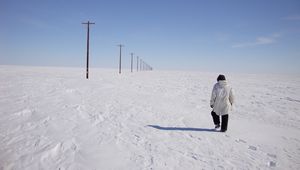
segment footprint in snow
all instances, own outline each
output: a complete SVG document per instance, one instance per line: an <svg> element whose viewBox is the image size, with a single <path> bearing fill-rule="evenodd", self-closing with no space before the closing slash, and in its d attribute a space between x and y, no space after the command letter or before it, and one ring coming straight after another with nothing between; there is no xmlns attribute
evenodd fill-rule
<svg viewBox="0 0 300 170"><path fill-rule="evenodd" d="M42 122L40 124L44 126L47 126L49 121L51 120L50 116L47 116L47 117L43 119L39 122Z"/></svg>
<svg viewBox="0 0 300 170"><path fill-rule="evenodd" d="M201 155L194 153L189 153L188 156L193 159L196 160L200 160L201 159Z"/></svg>
<svg viewBox="0 0 300 170"><path fill-rule="evenodd" d="M34 144L35 147L41 146L40 145L41 140L39 139L37 139Z"/></svg>
<svg viewBox="0 0 300 170"><path fill-rule="evenodd" d="M248 145L248 149L253 150L251 151L256 151L259 149L257 147L252 145ZM242 139L237 139L235 140L237 143L241 143L245 144L248 142Z"/></svg>
<svg viewBox="0 0 300 170"><path fill-rule="evenodd" d="M235 142L242 143L248 143L246 141L241 139L238 139L234 141L237 141Z"/></svg>
<svg viewBox="0 0 300 170"><path fill-rule="evenodd" d="M276 162L272 161L271 160L268 164L269 167L276 167Z"/></svg>
<svg viewBox="0 0 300 170"><path fill-rule="evenodd" d="M258 150L257 149L257 147L251 145L247 148L254 151Z"/></svg>
<svg viewBox="0 0 300 170"><path fill-rule="evenodd" d="M273 154L267 153L267 156L274 158L277 158L277 155Z"/></svg>
<svg viewBox="0 0 300 170"><path fill-rule="evenodd" d="M102 116L102 112L97 113L99 114L89 114L89 118L91 122L95 125L96 125L104 121L106 119Z"/></svg>

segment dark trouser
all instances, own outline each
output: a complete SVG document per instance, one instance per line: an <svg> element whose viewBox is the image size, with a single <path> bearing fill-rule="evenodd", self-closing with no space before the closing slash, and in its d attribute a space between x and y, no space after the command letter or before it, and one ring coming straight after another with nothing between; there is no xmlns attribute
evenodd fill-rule
<svg viewBox="0 0 300 170"><path fill-rule="evenodd" d="M225 131L227 130L228 122L228 114L220 116L222 117L221 131ZM216 113L212 111L211 114L213 118L213 121L215 125L220 125L220 118Z"/></svg>

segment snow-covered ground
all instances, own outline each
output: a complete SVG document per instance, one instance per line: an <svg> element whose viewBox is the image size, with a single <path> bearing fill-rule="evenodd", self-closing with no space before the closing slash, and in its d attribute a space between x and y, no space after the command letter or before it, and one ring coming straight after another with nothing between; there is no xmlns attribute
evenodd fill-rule
<svg viewBox="0 0 300 170"><path fill-rule="evenodd" d="M213 125L210 113L209 101L213 85L216 81L217 73L164 71L159 71L131 73L127 71L119 75L116 70L96 69L91 69L89 81L85 79L84 69L74 68L50 68L7 66L0 66L0 169L32 170L37 169L100 169L123 169L134 170L147 169L160 170L177 169L181 170L204 169L300 169L300 75L262 75L240 74L225 74L236 95L236 106L230 114L228 131L224 133L213 131Z"/></svg>

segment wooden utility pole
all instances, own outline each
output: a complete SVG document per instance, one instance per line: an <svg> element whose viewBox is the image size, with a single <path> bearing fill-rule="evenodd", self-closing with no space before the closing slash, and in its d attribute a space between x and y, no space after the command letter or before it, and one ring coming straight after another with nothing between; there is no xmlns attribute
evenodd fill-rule
<svg viewBox="0 0 300 170"><path fill-rule="evenodd" d="M120 47L120 51L119 62L119 74L121 74L121 50L123 46L124 48L124 45L120 44L118 45L116 45Z"/></svg>
<svg viewBox="0 0 300 170"><path fill-rule="evenodd" d="M133 57L134 53L131 53L131 72L133 72Z"/></svg>
<svg viewBox="0 0 300 170"><path fill-rule="evenodd" d="M94 23L93 23L89 21L87 23L83 23L81 24L86 24L87 26L87 56L86 71L86 79L88 79L89 75L89 28L90 24L96 24Z"/></svg>

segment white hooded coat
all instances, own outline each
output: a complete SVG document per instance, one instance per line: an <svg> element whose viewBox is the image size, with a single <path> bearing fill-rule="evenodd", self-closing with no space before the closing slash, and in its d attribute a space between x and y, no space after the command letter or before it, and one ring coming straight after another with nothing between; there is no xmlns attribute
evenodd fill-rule
<svg viewBox="0 0 300 170"><path fill-rule="evenodd" d="M210 104L213 108L213 111L218 115L227 115L232 106L234 102L234 97L232 88L229 86L225 80L220 80L219 82L214 85L211 97Z"/></svg>

